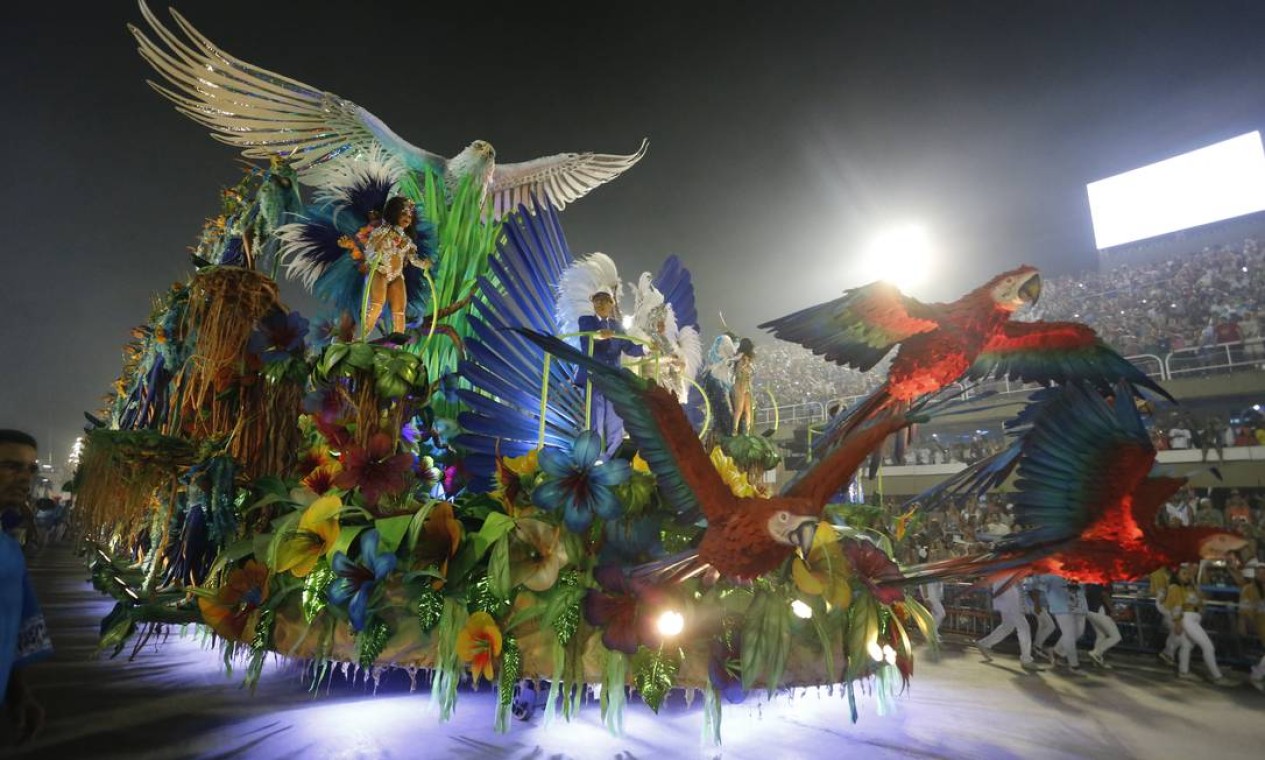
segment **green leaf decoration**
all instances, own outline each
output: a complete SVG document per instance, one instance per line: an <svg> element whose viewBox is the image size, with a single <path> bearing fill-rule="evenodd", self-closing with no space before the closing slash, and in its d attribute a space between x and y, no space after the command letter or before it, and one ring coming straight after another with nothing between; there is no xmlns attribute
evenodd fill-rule
<svg viewBox="0 0 1265 760"><path fill-rule="evenodd" d="M549 600L546 606L543 622L546 628L552 628L560 643L564 645L570 641L578 629L581 618L581 603L586 591L580 586L578 575L575 571L567 571L560 575L559 581L549 593Z"/></svg>
<svg viewBox="0 0 1265 760"><path fill-rule="evenodd" d="M626 691L628 658L623 652L607 651L600 699L601 717L609 732L617 736L622 736L624 728L624 711L626 703Z"/></svg>
<svg viewBox="0 0 1265 760"><path fill-rule="evenodd" d="M514 688L521 677L522 654L516 640L512 637L507 636L503 638L501 667L498 680L498 705L495 723L495 730L499 733L507 733L509 729L509 718Z"/></svg>
<svg viewBox="0 0 1265 760"><path fill-rule="evenodd" d="M475 611L484 611L498 620L502 618L509 612L510 604L509 600L500 596L492 590L490 575L481 578L475 583L472 604Z"/></svg>
<svg viewBox="0 0 1265 760"><path fill-rule="evenodd" d="M408 514L376 519L374 526L380 533L379 551L394 553L398 549L412 522L413 514Z"/></svg>
<svg viewBox="0 0 1265 760"><path fill-rule="evenodd" d="M878 632L878 614L874 599L867 591L855 591L852 603L847 612L848 624L846 656L847 660L846 677L849 681L867 674L873 661L868 651L868 643L877 640Z"/></svg>
<svg viewBox="0 0 1265 760"><path fill-rule="evenodd" d="M703 734L704 741L709 741L712 745L718 746L722 743L720 734L722 714L721 701L710 680L704 681L704 704L703 713L704 717Z"/></svg>
<svg viewBox="0 0 1265 760"><path fill-rule="evenodd" d="M259 616L250 647L251 650L244 677L244 685L248 687L252 693L257 685L268 652L274 644L272 636L275 625L275 611L270 609L264 609Z"/></svg>
<svg viewBox="0 0 1265 760"><path fill-rule="evenodd" d="M362 667L369 668L373 667L378 657L385 648L390 638L391 631L388 623L375 616L357 636L357 660Z"/></svg>
<svg viewBox="0 0 1265 760"><path fill-rule="evenodd" d="M457 696L457 690L463 670L456 651L456 642L460 632L467 622L468 614L465 604L452 597L445 597L436 636L437 651L433 683L431 693L432 703L439 707L441 722L447 722L452 716Z"/></svg>
<svg viewBox="0 0 1265 760"><path fill-rule="evenodd" d="M762 677L770 697L776 691L784 671L791 640L791 612L789 604L782 596L770 589L760 589L756 594L746 614L743 629L741 660L743 689L750 689Z"/></svg>
<svg viewBox="0 0 1265 760"><path fill-rule="evenodd" d="M642 647L633 658L634 684L646 704L657 713L673 686L681 663L680 652L666 653L662 650L652 650Z"/></svg>
<svg viewBox="0 0 1265 760"><path fill-rule="evenodd" d="M500 600L508 600L510 596L511 586L509 541L508 537L502 537L493 547L489 557L487 576L487 589Z"/></svg>
<svg viewBox="0 0 1265 760"><path fill-rule="evenodd" d="M439 623L444 609L444 595L437 591L428 587L421 591L416 607L418 621L423 631L428 632L435 628Z"/></svg>
<svg viewBox="0 0 1265 760"><path fill-rule="evenodd" d="M365 530L367 526L363 525L342 525L338 538L327 555L332 557L335 552L341 552L347 555L350 554L349 549L361 532Z"/></svg>
<svg viewBox="0 0 1265 760"><path fill-rule="evenodd" d="M304 580L301 598L301 607L305 621L310 624L327 606L327 589L336 577L327 562L321 559Z"/></svg>

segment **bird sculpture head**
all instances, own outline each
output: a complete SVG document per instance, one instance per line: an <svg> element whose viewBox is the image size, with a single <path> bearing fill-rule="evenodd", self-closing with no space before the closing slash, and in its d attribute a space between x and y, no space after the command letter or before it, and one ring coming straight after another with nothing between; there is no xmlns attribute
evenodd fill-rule
<svg viewBox="0 0 1265 760"><path fill-rule="evenodd" d="M483 140L474 140L467 149L472 151L476 154L486 159L494 160L496 156L495 150L491 144Z"/></svg>
<svg viewBox="0 0 1265 760"><path fill-rule="evenodd" d="M1247 539L1236 533L1214 529L1199 539L1198 544L1199 555L1201 559L1223 559L1228 555L1244 548L1248 543Z"/></svg>
<svg viewBox="0 0 1265 760"><path fill-rule="evenodd" d="M1041 292L1041 279L1038 270L1034 267L1026 265L996 276L981 288L987 292L997 306L1007 311L1014 311L1023 306L1037 303Z"/></svg>
<svg viewBox="0 0 1265 760"><path fill-rule="evenodd" d="M773 512L769 517L766 525L769 533L777 543L794 547L801 552L802 556L807 557L811 549L819 518L816 514L803 515L784 509Z"/></svg>

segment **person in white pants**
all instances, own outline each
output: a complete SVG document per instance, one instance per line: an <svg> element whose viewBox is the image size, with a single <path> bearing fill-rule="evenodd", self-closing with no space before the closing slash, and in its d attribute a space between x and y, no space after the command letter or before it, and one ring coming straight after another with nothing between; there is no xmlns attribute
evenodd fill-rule
<svg viewBox="0 0 1265 760"><path fill-rule="evenodd" d="M1038 592L1045 597L1044 608L1048 609L1060 631L1060 637L1054 651L1063 657L1073 672L1080 673L1080 668L1076 642L1085 625L1085 611L1084 598L1079 585L1071 585L1064 579L1055 575L1042 575L1033 577L1034 593ZM1034 607L1040 623L1041 601L1034 595ZM1042 644L1049 634L1041 635L1042 626L1039 624L1037 640Z"/></svg>
<svg viewBox="0 0 1265 760"><path fill-rule="evenodd" d="M1017 635L1020 649L1020 664L1025 669L1036 669L1032 654L1032 641L1030 625L1024 613L1023 604L1019 589L1020 583L1014 583L1003 589L1007 581L998 581L993 584L993 609L1000 614L1001 622L992 632L977 642L977 646L985 659L991 661L991 650L1013 632Z"/></svg>
<svg viewBox="0 0 1265 760"><path fill-rule="evenodd" d="M1204 601L1198 587L1193 578L1194 574L1190 565L1184 563L1179 570L1176 582L1170 586L1165 602L1173 616L1175 630L1179 636L1178 655L1178 665L1179 677L1186 678L1192 677L1189 671L1191 648L1199 646L1206 667L1215 685L1230 685L1234 682L1224 677L1216 662L1213 644L1201 624L1201 614L1204 607Z"/></svg>
<svg viewBox="0 0 1265 760"><path fill-rule="evenodd" d="M1085 617L1096 633L1094 646L1088 653L1089 659L1101 668L1111 669L1104 659L1105 653L1123 640L1118 627L1111 616L1110 597L1110 585L1089 584L1083 587L1086 601L1086 610Z"/></svg>
<svg viewBox="0 0 1265 760"><path fill-rule="evenodd" d="M1176 633L1172 613L1165 603L1169 587L1173 579L1173 574L1168 567L1160 567L1149 576L1149 583L1155 606L1162 626L1166 634L1165 646L1158 656L1164 662L1171 667L1176 665L1176 654L1180 639Z"/></svg>
<svg viewBox="0 0 1265 760"><path fill-rule="evenodd" d="M922 585L922 593L927 606L932 615L937 631L947 615L943 602L943 592L944 586L943 582L933 582Z"/></svg>

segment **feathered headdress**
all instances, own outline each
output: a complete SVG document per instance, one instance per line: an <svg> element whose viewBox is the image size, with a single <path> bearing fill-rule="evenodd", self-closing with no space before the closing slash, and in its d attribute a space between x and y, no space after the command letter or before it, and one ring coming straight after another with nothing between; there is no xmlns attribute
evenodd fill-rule
<svg viewBox="0 0 1265 760"><path fill-rule="evenodd" d="M617 309L621 291L621 285L616 265L610 257L600 252L595 252L577 261L564 271L559 282L556 309L558 320L565 335L578 331L578 318L593 313L592 298L599 293L606 293L614 299Z"/></svg>

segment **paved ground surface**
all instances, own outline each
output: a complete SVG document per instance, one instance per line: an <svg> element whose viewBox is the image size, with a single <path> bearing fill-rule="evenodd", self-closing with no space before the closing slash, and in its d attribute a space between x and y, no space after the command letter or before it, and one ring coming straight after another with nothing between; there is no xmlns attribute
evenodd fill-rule
<svg viewBox="0 0 1265 760"><path fill-rule="evenodd" d="M877 715L874 699L862 695L860 722L850 724L845 701L812 691L766 703L726 707L721 748L703 742L700 704L670 703L658 717L639 704L628 709L625 737L613 737L602 728L595 703L570 723L515 722L507 735L492 732L493 694L487 689L461 694L455 719L440 725L423 689L409 694L407 677L390 678L374 697L372 685L342 681L313 699L293 669L270 665L254 695L240 688L240 674L227 678L217 654L194 637L173 636L158 648L148 647L132 661L96 657L97 623L112 605L86 583L86 573L67 547L55 547L31 562L58 654L36 670L32 677L49 711L48 725L35 743L4 756L62 758L459 758L492 759L615 758L619 760L681 758L832 758L852 755L867 758L1122 758L1204 760L1265 757L1265 696L1245 685L1223 689L1200 682L1179 682L1149 659L1117 656L1114 669L1073 676L1050 670L1028 675L1004 654L986 665L972 652L950 644L939 661L920 660L911 689L898 700L894 714Z"/></svg>

